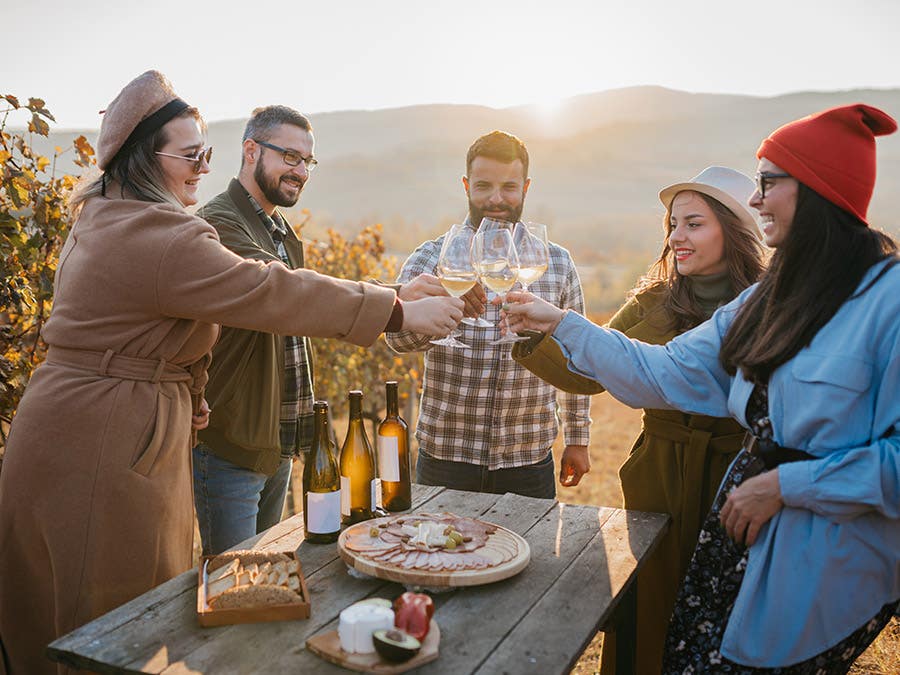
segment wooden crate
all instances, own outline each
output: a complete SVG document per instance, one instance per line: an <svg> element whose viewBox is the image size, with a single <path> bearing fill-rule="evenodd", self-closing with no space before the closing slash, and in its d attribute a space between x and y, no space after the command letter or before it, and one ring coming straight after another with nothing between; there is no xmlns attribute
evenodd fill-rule
<svg viewBox="0 0 900 675"><path fill-rule="evenodd" d="M206 598L206 588L203 582L203 568L206 561L210 560L216 556L202 556L198 565L197 610L198 621L201 626L209 627L242 623L254 623L289 620L306 619L310 617L310 599L303 570L301 565L298 571L302 601L298 603L242 608L234 608L216 609L207 607ZM292 551L283 551L290 559L296 559L296 554Z"/></svg>

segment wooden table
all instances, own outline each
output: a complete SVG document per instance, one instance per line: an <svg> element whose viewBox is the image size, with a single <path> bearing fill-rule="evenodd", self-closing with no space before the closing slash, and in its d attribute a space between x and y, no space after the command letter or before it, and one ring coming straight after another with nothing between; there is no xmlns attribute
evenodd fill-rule
<svg viewBox="0 0 900 675"><path fill-rule="evenodd" d="M433 594L441 633L440 658L416 671L422 673L567 673L600 628L618 626L617 656L619 673L633 672L634 638L634 592L636 571L663 534L669 519L663 515L559 503L553 500L454 491L436 487L414 486L413 509L480 517L520 533L530 544L533 559L518 576L492 584ZM50 644L47 651L50 658L68 665L104 673L347 673L304 649L307 637L336 628L339 611L365 596L394 598L404 589L396 583L351 577L333 545L316 545L303 541L302 515L291 518L239 546L278 550L297 550L310 590L312 614L307 620L200 628L196 618L196 570L188 571Z"/></svg>

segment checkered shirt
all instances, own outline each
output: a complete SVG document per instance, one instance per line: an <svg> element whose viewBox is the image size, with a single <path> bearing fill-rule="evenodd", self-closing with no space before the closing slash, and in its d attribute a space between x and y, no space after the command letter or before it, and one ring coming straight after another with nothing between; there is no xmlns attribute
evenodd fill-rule
<svg viewBox="0 0 900 675"><path fill-rule="evenodd" d="M386 334L387 344L397 352L425 351L424 386L416 432L420 450L440 459L487 466L490 470L528 465L542 460L557 437L561 420L566 445L588 445L590 397L560 392L511 359L511 344L489 345L500 336L499 328L479 328L460 323L461 341L471 346L471 350L432 345L429 337L405 331ZM529 287L529 291L562 307L584 314L584 299L579 277L569 251L551 242L548 272ZM404 263L398 281L404 283L423 273L435 274L443 236L418 247ZM500 307L489 305L483 318L496 325L499 321Z"/></svg>
<svg viewBox="0 0 900 675"><path fill-rule="evenodd" d="M280 416L280 432L281 454L283 458L289 458L300 452L306 453L311 447L314 421L312 409L313 401L312 383L306 338L292 336L284 336L285 357L284 362L285 373ZM253 197L247 192L247 196L251 205L272 237L279 257L286 266L292 267L283 242L287 232L288 225L278 211L274 212L275 218L269 216Z"/></svg>

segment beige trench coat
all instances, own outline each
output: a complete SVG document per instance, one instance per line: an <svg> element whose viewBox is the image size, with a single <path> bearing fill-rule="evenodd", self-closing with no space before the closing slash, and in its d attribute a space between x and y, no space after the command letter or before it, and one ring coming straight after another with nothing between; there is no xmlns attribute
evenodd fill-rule
<svg viewBox="0 0 900 675"><path fill-rule="evenodd" d="M385 327L393 307L395 291L373 285L333 279L308 270L291 271L281 264L243 260L220 245L213 227L173 206L120 199L94 198L87 202L60 255L54 307L43 334L50 347L47 362L36 370L11 426L0 482L0 638L9 675L34 675L58 670L43 654L47 643L189 568L192 554L192 492L190 454L191 386L196 390L205 381L204 359L215 341L219 323L273 333L339 338L359 345L371 344Z"/></svg>

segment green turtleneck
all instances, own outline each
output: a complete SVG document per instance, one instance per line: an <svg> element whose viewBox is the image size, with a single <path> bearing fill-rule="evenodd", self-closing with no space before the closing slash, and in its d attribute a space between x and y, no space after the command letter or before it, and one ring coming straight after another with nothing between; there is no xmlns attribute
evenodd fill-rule
<svg viewBox="0 0 900 675"><path fill-rule="evenodd" d="M690 277L694 294L698 305L708 319L717 308L731 300L734 296L727 270L720 273L707 275L694 275Z"/></svg>

